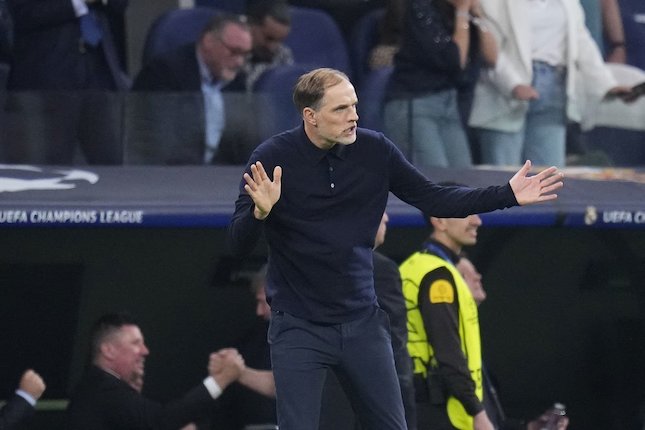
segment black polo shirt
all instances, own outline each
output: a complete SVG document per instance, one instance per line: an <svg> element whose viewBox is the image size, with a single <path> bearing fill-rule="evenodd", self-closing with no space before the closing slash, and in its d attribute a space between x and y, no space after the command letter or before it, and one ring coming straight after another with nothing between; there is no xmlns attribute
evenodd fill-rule
<svg viewBox="0 0 645 430"><path fill-rule="evenodd" d="M301 126L275 136L262 143L253 153L245 170L250 173L250 163L261 161L270 177L276 165L283 168L281 197L265 220L259 221L253 217L254 204L244 189L245 181L241 180L240 191L229 230L230 243L234 253L240 255L250 252L263 230L269 247L269 261L267 295L272 310L286 312L298 317L322 323L340 323L356 319L376 304L373 282L372 251L376 232L386 206L389 192L426 213L441 217L460 217L518 205L509 184L484 188L442 187L432 183L408 162L396 146L380 132L358 128L356 142L350 145L337 145L329 150L318 149L308 138Z"/></svg>

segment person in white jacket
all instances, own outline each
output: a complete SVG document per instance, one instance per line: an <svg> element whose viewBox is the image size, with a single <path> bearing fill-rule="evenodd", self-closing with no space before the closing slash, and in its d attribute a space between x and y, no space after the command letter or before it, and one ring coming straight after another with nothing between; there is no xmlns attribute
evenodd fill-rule
<svg viewBox="0 0 645 430"><path fill-rule="evenodd" d="M488 29L495 34L499 47L499 54L495 66L482 72L476 87L469 125L476 128L481 148L481 160L483 164L519 166L524 159L530 159L536 165L565 166L565 145L567 120L577 121L604 98L626 94L630 89L618 85L603 61L601 54L584 23L584 13L579 0L481 0L481 6L485 15Z"/></svg>

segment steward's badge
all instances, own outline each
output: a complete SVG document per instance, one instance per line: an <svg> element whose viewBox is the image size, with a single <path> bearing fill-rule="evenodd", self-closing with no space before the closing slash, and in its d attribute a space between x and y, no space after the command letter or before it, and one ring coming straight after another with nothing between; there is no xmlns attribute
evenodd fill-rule
<svg viewBox="0 0 645 430"><path fill-rule="evenodd" d="M449 281L443 280L437 280L432 283L429 290L429 295L430 303L454 303L454 291L452 286Z"/></svg>

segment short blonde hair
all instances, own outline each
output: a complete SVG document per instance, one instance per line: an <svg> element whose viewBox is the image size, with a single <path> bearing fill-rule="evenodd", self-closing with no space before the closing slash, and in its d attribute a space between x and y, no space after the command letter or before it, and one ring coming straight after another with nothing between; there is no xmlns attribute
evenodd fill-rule
<svg viewBox="0 0 645 430"><path fill-rule="evenodd" d="M293 94L293 102L301 113L305 107L310 107L314 109L318 109L327 88L338 84L344 80L349 82L350 80L346 74L338 70L330 68L319 68L310 71L300 76L295 86Z"/></svg>

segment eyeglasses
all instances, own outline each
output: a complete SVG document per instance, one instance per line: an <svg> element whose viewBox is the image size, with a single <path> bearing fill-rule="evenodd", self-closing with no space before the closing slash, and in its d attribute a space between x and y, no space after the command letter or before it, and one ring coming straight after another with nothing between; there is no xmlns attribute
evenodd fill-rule
<svg viewBox="0 0 645 430"><path fill-rule="evenodd" d="M242 49L232 46L227 43L220 37L218 37L218 39L221 43L223 47L224 46L231 56L238 57L242 57L246 59L250 58L251 52L252 51Z"/></svg>

